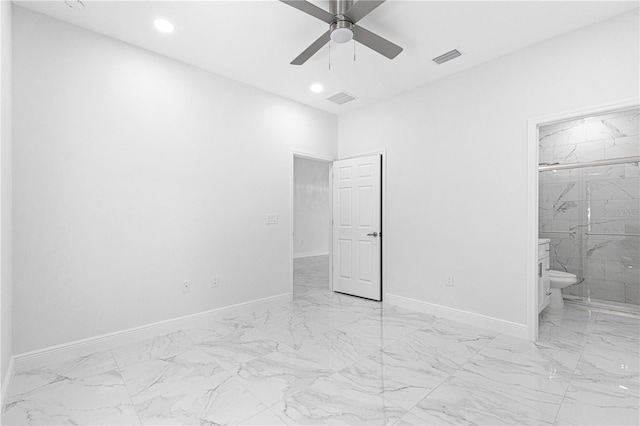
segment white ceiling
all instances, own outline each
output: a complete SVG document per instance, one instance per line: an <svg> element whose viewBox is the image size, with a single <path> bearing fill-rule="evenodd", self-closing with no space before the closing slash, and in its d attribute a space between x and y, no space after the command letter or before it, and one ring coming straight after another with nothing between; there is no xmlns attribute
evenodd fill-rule
<svg viewBox="0 0 640 426"><path fill-rule="evenodd" d="M276 0L248 1L109 1L86 0L84 11L72 11L62 0L52 1L20 1L14 3L91 30L332 113L339 114L474 66L552 37L623 13L638 7L638 1L426 1L389 0L360 21L360 25L403 47L404 51L395 60L389 60L359 44L355 47L356 61L353 60L354 42L343 45L331 44L331 53L326 46L302 66L289 65L291 60L328 29L325 23ZM324 99L337 91L345 91L360 98L341 107ZM441 66L436 65L431 59L454 48L463 52L463 56ZM177 27L173 34L161 34L153 27L153 20L159 16L169 20ZM315 82L323 83L325 90L321 95L311 93L308 86ZM327 11L328 1L312 1Z"/></svg>

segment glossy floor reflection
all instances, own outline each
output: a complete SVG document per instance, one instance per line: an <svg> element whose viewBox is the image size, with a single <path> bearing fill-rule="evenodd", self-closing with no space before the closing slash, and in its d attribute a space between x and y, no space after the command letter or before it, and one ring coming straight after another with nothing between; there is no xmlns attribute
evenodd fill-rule
<svg viewBox="0 0 640 426"><path fill-rule="evenodd" d="M295 298L292 303L239 316L226 318L206 327L191 329L16 374L3 411L3 424L374 424L378 425L477 424L564 424L587 425L639 424L639 323L638 317L626 317L568 304L564 310L544 310L540 325L540 341L536 344L463 324L328 291L328 262L325 256L295 260Z"/></svg>

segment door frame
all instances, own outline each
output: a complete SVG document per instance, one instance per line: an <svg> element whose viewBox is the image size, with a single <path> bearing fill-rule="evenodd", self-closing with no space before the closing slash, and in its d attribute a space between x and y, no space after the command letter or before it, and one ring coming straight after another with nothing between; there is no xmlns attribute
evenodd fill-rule
<svg viewBox="0 0 640 426"><path fill-rule="evenodd" d="M539 180L538 164L539 160L539 127L559 122L612 112L636 107L640 107L640 97L635 97L613 102L600 104L588 107L561 112L528 119L527 136L527 239L526 283L527 295L527 334L530 341L538 341L538 282L537 278L539 222L538 214Z"/></svg>
<svg viewBox="0 0 640 426"><path fill-rule="evenodd" d="M389 234L387 216L387 149L377 151L373 151L345 157L340 157L335 161L357 158L374 155L381 155L381 197L382 219L381 224L382 228L381 247L381 266L382 270L381 277L381 302L384 304L387 287L387 262L386 262L388 250L387 238ZM331 242L331 246L333 246L333 227L332 225ZM333 291L333 281L331 277L330 287ZM333 257L333 253L331 251L329 256ZM333 180L332 183L332 195L333 193ZM331 268L331 273L333 276L333 271Z"/></svg>
<svg viewBox="0 0 640 426"><path fill-rule="evenodd" d="M333 163L337 158L300 151L292 149L290 161L290 188L289 193L290 227L289 234L290 240L289 263L289 288L290 300L293 300L293 265L294 229L294 193L295 177L294 170L295 158L302 158L329 163L330 167L329 174L329 189L330 193L329 202L330 215L332 218L333 204L332 190L333 184L332 172L333 170ZM333 284L332 271L333 267L332 262L332 225L327 231L329 233L329 288L333 290Z"/></svg>

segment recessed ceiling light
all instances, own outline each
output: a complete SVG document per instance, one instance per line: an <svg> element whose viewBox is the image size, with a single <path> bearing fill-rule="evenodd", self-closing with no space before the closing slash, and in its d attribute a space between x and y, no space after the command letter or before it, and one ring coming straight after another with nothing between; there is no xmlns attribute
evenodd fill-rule
<svg viewBox="0 0 640 426"><path fill-rule="evenodd" d="M164 19L156 19L154 22L154 27L155 25L156 29L164 33L170 33L174 31L174 25L170 22Z"/></svg>
<svg viewBox="0 0 640 426"><path fill-rule="evenodd" d="M323 91L323 87L322 84L316 83L315 83L310 86L310 90L314 93L320 93Z"/></svg>

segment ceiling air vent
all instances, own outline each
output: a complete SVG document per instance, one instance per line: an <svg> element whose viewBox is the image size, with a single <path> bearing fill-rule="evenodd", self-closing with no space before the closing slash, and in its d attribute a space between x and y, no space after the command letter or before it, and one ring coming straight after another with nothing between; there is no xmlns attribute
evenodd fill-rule
<svg viewBox="0 0 640 426"><path fill-rule="evenodd" d="M325 99L339 105L341 105L354 100L357 99L357 98L344 92L339 92L337 93L332 95Z"/></svg>
<svg viewBox="0 0 640 426"><path fill-rule="evenodd" d="M461 54L458 50L454 49L437 57L432 60L439 65L458 57L462 55Z"/></svg>

